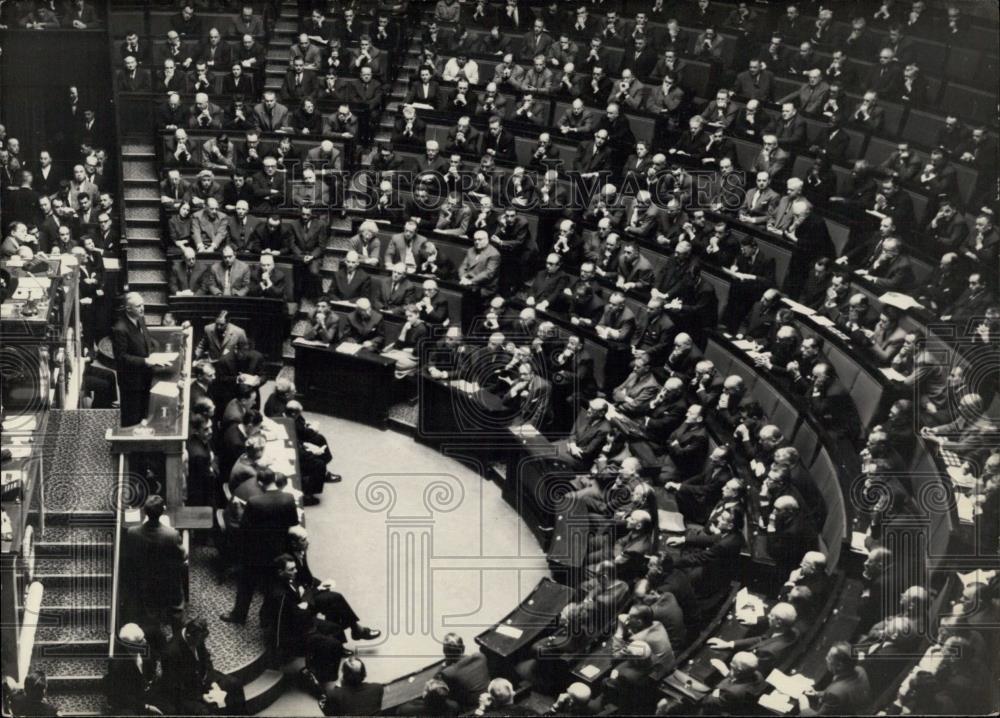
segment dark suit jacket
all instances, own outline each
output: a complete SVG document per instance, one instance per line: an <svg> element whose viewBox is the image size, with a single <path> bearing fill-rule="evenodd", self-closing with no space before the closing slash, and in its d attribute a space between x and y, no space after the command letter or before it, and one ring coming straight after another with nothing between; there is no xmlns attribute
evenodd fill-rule
<svg viewBox="0 0 1000 718"><path fill-rule="evenodd" d="M241 525L244 536L242 547L245 552L244 560L260 566L269 566L274 558L285 550L287 543L287 529L298 524L298 517L295 501L291 494L277 490L271 490L250 499L246 505Z"/></svg>
<svg viewBox="0 0 1000 718"><path fill-rule="evenodd" d="M173 528L160 523L154 524L147 522L130 528L126 532L126 551L128 574L135 583L136 596L142 609L179 608L184 605L184 587L182 579L181 566L184 561L180 534Z"/></svg>
<svg viewBox="0 0 1000 718"><path fill-rule="evenodd" d="M780 634L745 638L734 641L733 650L738 651L749 650L758 657L760 672L765 675L779 665L784 657L795 644L799 637L798 631L793 628L788 631Z"/></svg>
<svg viewBox="0 0 1000 718"><path fill-rule="evenodd" d="M189 290L195 293L200 292L202 283L202 276L205 270L197 265L189 270L183 260L174 263L171 269L171 273L169 279L169 290L171 295L178 293L180 291Z"/></svg>
<svg viewBox="0 0 1000 718"><path fill-rule="evenodd" d="M437 677L449 685L452 698L458 702L464 708L478 705L479 695L486 691L491 677L486 658L483 654L477 652L464 656L456 662L444 667Z"/></svg>
<svg viewBox="0 0 1000 718"><path fill-rule="evenodd" d="M366 682L356 687L332 685L326 692L322 707L324 714L328 716L353 715L376 715L381 707L384 685Z"/></svg>
<svg viewBox="0 0 1000 718"><path fill-rule="evenodd" d="M341 267L335 274L333 280L333 285L330 290L331 296L337 299L347 301L354 301L362 297L369 298L371 291L371 279L367 272L360 268L355 271L353 278L349 279L345 268Z"/></svg>
<svg viewBox="0 0 1000 718"><path fill-rule="evenodd" d="M211 656L207 648L202 646L195 652L184 639L181 631L176 631L164 650L162 657L162 690L164 695L169 695L172 702L187 701L200 702L206 687L206 679L211 675L213 668Z"/></svg>
<svg viewBox="0 0 1000 718"><path fill-rule="evenodd" d="M127 391L148 391L152 380L152 370L146 365L145 360L154 349L153 342L146 329L144 320L137 328L128 318L123 316L112 326L112 341L119 387Z"/></svg>

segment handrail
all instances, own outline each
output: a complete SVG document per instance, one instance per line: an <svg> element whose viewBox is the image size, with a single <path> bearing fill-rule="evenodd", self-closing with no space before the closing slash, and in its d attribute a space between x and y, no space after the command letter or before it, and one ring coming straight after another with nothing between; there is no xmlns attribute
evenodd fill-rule
<svg viewBox="0 0 1000 718"><path fill-rule="evenodd" d="M118 457L118 480L115 495L115 528L114 551L112 578L112 591L110 607L108 649L108 657L114 659L117 630L120 578L120 568L124 514L123 498L125 490L125 454L121 453Z"/></svg>
<svg viewBox="0 0 1000 718"><path fill-rule="evenodd" d="M24 609L24 618L18 638L18 686L23 686L24 681L29 672L38 624L44 587L41 582L35 581L28 588ZM35 620L27 621L28 615L33 615Z"/></svg>
<svg viewBox="0 0 1000 718"><path fill-rule="evenodd" d="M112 110L108 115L111 132L108 136L116 138L116 147L113 153L115 165L117 170L115 198L118 209L119 260L121 264L121 272L117 289L121 289L122 282L128 283L128 257L127 246L128 242L124 192L125 180L122 153L122 138L119 126L119 94L116 81L116 70L114 59L116 50L111 26L112 0L106 0L104 7L106 41L108 49L108 59L107 74L110 84Z"/></svg>

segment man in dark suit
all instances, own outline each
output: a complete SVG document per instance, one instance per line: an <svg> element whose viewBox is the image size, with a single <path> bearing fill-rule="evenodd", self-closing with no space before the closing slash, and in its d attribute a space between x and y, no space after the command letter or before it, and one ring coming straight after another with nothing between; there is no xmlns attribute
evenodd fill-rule
<svg viewBox="0 0 1000 718"><path fill-rule="evenodd" d="M443 649L445 660L445 666L436 677L445 682L449 687L452 698L465 710L478 705L480 695L485 692L490 680L490 674L486 658L481 652L465 655L465 648L463 639L455 633L447 633L443 639Z"/></svg>
<svg viewBox="0 0 1000 718"><path fill-rule="evenodd" d="M141 627L134 623L123 625L118 634L118 648L114 657L109 660L107 674L105 678L105 690L111 711L117 715L135 715L154 714L148 709L158 702L155 692L159 660L150 655L149 643Z"/></svg>
<svg viewBox="0 0 1000 718"><path fill-rule="evenodd" d="M175 529L160 522L165 509L164 499L156 494L146 500L143 509L146 518L142 524L128 528L125 537L125 563L133 593L131 597L135 616L142 622L154 622L157 626L162 622L170 622L176 631L179 627L185 601L184 592L183 567L186 558L179 533Z"/></svg>
<svg viewBox="0 0 1000 718"><path fill-rule="evenodd" d="M749 651L757 657L761 673L766 675L779 665L798 640L799 632L794 626L798 618L795 608L790 603L780 602L773 606L768 616L768 631L763 635L733 640L727 640L713 637L708 640L707 645L718 650L732 649Z"/></svg>
<svg viewBox="0 0 1000 718"><path fill-rule="evenodd" d="M784 231L785 237L792 241L794 247L785 280L785 291L792 299L798 299L803 285L813 264L821 257L833 258L836 252L824 219L813 211L812 204L806 198L795 198L791 203L792 218L789 226Z"/></svg>
<svg viewBox="0 0 1000 718"><path fill-rule="evenodd" d="M770 689L758 669L759 662L755 654L745 651L735 653L729 663L729 675L719 683L715 690L701 702L704 714L743 715L752 714L758 711L758 699Z"/></svg>
<svg viewBox="0 0 1000 718"><path fill-rule="evenodd" d="M285 272L275 266L275 256L272 250L265 250L260 259L259 264L252 267L248 295L252 297L263 297L275 299L285 299L287 279Z"/></svg>
<svg viewBox="0 0 1000 718"><path fill-rule="evenodd" d="M151 80L148 70L142 69L138 67L138 61L136 57L130 55L124 59L124 68L119 71L117 79L117 90L124 92L142 92L151 90Z"/></svg>
<svg viewBox="0 0 1000 718"><path fill-rule="evenodd" d="M702 471L708 454L708 436L704 426L702 407L698 404L691 404L686 413L684 423L672 433L665 447L666 454L663 458L660 473L661 480L668 482L676 482L690 477Z"/></svg>
<svg viewBox="0 0 1000 718"><path fill-rule="evenodd" d="M604 129L600 129L594 135L594 140L581 144L574 159L574 170L581 173L583 178L596 176L602 172L610 172L612 168L613 154L612 148L608 145L609 133Z"/></svg>
<svg viewBox="0 0 1000 718"><path fill-rule="evenodd" d="M401 314L406 305L415 301L416 287L407 279L405 264L398 262L390 266L391 276L389 280L381 282L375 287L373 303L377 310Z"/></svg>
<svg viewBox="0 0 1000 718"><path fill-rule="evenodd" d="M775 562L779 575L786 575L799 565L806 552L818 549L817 532L795 498L790 495L781 495L774 500L773 509L767 528L766 547L768 554Z"/></svg>
<svg viewBox="0 0 1000 718"><path fill-rule="evenodd" d="M177 295L182 292L187 295L200 293L204 269L200 269L196 263L196 253L193 248L186 246L182 249L182 259L172 265L169 281L169 295Z"/></svg>
<svg viewBox="0 0 1000 718"><path fill-rule="evenodd" d="M285 549L287 529L298 524L298 514L294 497L281 489L275 484L273 471L258 472L257 482L263 493L251 497L246 503L240 526L241 539L239 545L242 552L235 605L231 612L220 617L224 622L244 624L254 593L272 566L273 560Z"/></svg>
<svg viewBox="0 0 1000 718"><path fill-rule="evenodd" d="M362 297L369 298L371 291L371 279L367 272L360 268L360 258L356 251L350 250L345 257L342 265L337 271L333 279L333 283L329 291L332 298L344 301L355 301Z"/></svg>
<svg viewBox="0 0 1000 718"><path fill-rule="evenodd" d="M121 426L126 427L137 424L147 416L154 368L166 364L150 356L156 346L148 332L144 318L144 303L142 295L136 292L129 292L125 298L125 311L123 316L117 320L112 328L112 343L114 352L121 409Z"/></svg>
<svg viewBox="0 0 1000 718"><path fill-rule="evenodd" d="M299 102L306 97L313 98L318 91L319 85L315 71L306 69L303 58L299 57L294 60L292 65L287 72L281 90L281 95L284 100L291 102Z"/></svg>
<svg viewBox="0 0 1000 718"><path fill-rule="evenodd" d="M339 329L340 333L340 340L356 343L371 351L378 352L384 343L384 337L382 327L383 315L379 312L373 310L370 301L364 297L360 297L356 302L356 307L341 320Z"/></svg>
<svg viewBox="0 0 1000 718"><path fill-rule="evenodd" d="M188 621L181 630L176 631L162 654L162 666L161 693L169 703L169 708L163 713L199 715L212 714L225 714L240 715L246 712L245 695L242 685L236 680L215 670L210 653L205 644L209 631L206 621L200 617Z"/></svg>
<svg viewBox="0 0 1000 718"><path fill-rule="evenodd" d="M384 688L382 684L366 682L367 672L364 664L358 657L352 657L344 661L341 670L341 679L339 684L330 684L320 702L324 715L330 716L349 715L375 715L380 711Z"/></svg>

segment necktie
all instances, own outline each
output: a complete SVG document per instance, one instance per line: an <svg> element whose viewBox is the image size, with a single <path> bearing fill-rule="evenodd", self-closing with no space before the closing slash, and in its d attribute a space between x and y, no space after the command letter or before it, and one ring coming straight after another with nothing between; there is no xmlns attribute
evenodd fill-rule
<svg viewBox="0 0 1000 718"><path fill-rule="evenodd" d="M224 276L223 294L227 296L231 294L231 270L228 268L226 268Z"/></svg>

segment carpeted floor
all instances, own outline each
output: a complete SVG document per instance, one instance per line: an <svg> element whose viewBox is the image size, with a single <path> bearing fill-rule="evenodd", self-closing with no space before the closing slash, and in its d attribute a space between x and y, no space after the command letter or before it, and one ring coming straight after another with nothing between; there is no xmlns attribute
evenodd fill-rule
<svg viewBox="0 0 1000 718"><path fill-rule="evenodd" d="M327 437L335 454L330 469L345 476L342 483L325 486L320 505L305 510L310 539L310 564L316 576L333 578L365 624L383 629L381 640L351 645L367 664L369 680L383 682L430 663L440 656L440 640L447 631L457 631L474 650L474 637L513 608L547 572L543 552L514 511L502 500L499 489L456 461L401 434L328 417L308 414L308 420ZM321 715L314 699L291 687L264 715ZM394 492L395 504L389 509L384 500ZM395 558L394 546L400 547L402 559ZM426 503L432 503L438 510L427 510Z"/></svg>

